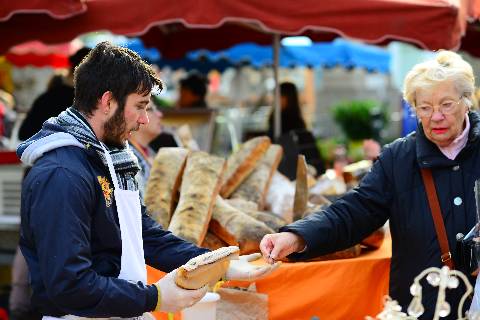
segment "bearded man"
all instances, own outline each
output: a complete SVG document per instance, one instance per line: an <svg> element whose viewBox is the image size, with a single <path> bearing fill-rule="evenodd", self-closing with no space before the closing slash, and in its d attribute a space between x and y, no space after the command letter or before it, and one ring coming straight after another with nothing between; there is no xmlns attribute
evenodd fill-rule
<svg viewBox="0 0 480 320"><path fill-rule="evenodd" d="M44 319L86 319L97 318L146 319L148 312L155 310L177 311L192 305L204 296L208 289L186 290L175 285L176 269L191 258L208 251L183 240L164 230L150 218L140 201L135 175L139 169L137 160L129 148L127 141L132 132L149 122L147 108L153 90L162 89L162 83L153 70L133 51L103 42L96 46L75 70L74 78L75 98L73 106L45 123L42 130L19 146L17 153L23 162L33 167L22 184L21 225L20 247L29 267L33 292L32 302L42 313ZM271 271L269 266L258 268L237 261L227 271L226 278L245 279L259 277ZM146 282L146 263L169 274L150 286Z"/></svg>

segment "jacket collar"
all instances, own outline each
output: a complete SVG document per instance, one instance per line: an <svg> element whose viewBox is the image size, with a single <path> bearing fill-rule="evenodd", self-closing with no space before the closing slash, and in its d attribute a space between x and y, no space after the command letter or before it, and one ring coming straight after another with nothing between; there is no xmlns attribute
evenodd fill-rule
<svg viewBox="0 0 480 320"><path fill-rule="evenodd" d="M480 115L476 112L471 111L468 114L471 126L468 135L468 141L466 145L455 159L451 160L444 156L437 146L426 137L422 126L420 122L418 122L416 136L416 148L417 162L421 168L446 167L452 166L457 164L459 160L463 158L467 154L477 145L480 138Z"/></svg>

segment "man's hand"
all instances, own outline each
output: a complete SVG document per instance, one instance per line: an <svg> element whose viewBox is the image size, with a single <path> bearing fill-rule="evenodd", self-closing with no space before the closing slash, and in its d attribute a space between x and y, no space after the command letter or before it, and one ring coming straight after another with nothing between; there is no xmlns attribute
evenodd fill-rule
<svg viewBox="0 0 480 320"><path fill-rule="evenodd" d="M156 311L175 312L191 306L197 302L207 293L208 287L206 286L196 290L187 290L180 287L176 285L175 280L177 271L176 269L166 275L155 284L159 290L160 303L157 306Z"/></svg>
<svg viewBox="0 0 480 320"><path fill-rule="evenodd" d="M302 251L305 247L305 242L303 238L291 232L279 232L281 233L269 234L265 235L262 240L260 244L260 249L262 253L264 258L268 263L273 264L277 260L283 259L290 254L296 252Z"/></svg>
<svg viewBox="0 0 480 320"><path fill-rule="evenodd" d="M256 260L262 257L260 253L255 253L253 254L240 256L239 259L234 259L230 260L230 264L225 276L227 281L228 280L253 281L264 277L272 272L279 267L279 263L271 265L256 265L249 263Z"/></svg>

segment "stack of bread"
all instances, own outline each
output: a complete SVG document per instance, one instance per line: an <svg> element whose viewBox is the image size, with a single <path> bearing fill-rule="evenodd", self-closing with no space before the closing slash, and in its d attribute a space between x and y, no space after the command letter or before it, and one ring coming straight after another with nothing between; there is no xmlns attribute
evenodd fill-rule
<svg viewBox="0 0 480 320"><path fill-rule="evenodd" d="M145 200L148 210L157 222L176 235L195 244L213 249L226 246L239 246L241 254L258 252L261 239L265 234L276 232L279 227L288 222L272 213L264 211L266 196L272 176L279 164L283 151L280 146L271 144L269 137L257 137L246 142L234 153L227 160L201 151L191 151L181 148L161 148L157 154L146 189Z"/></svg>
<svg viewBox="0 0 480 320"><path fill-rule="evenodd" d="M145 203L152 217L166 229L178 236L193 243L213 250L227 246L239 246L241 255L259 251L259 243L265 234L277 232L280 227L292 221L293 216L283 217L268 211L267 194L271 193L271 183L273 175L279 175L277 169L283 154L282 147L271 143L268 137L263 136L254 138L243 143L237 151L231 154L227 160L201 151L192 151L182 148L161 148L156 156L146 188ZM295 217L303 217L319 207L296 200L296 206L300 208L295 213ZM303 178L296 181L303 186L297 188L296 199L308 199L308 189ZM296 209L291 207L290 212Z"/></svg>

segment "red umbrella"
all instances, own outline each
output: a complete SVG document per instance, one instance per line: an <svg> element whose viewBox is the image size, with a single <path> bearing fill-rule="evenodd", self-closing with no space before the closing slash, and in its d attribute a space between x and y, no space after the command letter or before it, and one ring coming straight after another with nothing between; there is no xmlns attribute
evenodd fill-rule
<svg viewBox="0 0 480 320"><path fill-rule="evenodd" d="M65 56L69 56L73 54L84 45L80 40L76 39L76 40L59 44L53 45L47 45L39 41L32 41L21 44L10 48L9 53L19 55L30 54L41 55L56 54Z"/></svg>
<svg viewBox="0 0 480 320"><path fill-rule="evenodd" d="M72 39L82 33L99 30L109 30L117 34L134 35L145 34L144 38L149 45L154 43L165 57L177 57L192 49L202 48L220 49L245 40L267 43L271 42L271 34L294 35L302 34L310 36L315 40L340 36L357 39L373 43L380 43L395 39L409 42L428 49L454 49L459 46L464 20L460 19L460 8L450 0L371 0L367 1L349 0L324 1L312 0L295 1L253 0L233 1L211 0L184 0L173 2L166 0L140 0L133 2L129 0L85 0L88 9L85 13L63 20L56 20L46 15L16 14L7 21L0 24L0 33L2 37L0 44L0 53L13 45L30 40L39 40L50 43L64 42Z"/></svg>
<svg viewBox="0 0 480 320"><path fill-rule="evenodd" d="M39 41L31 41L12 47L5 55L6 59L15 66L20 67L31 65L38 67L45 67L49 66L55 68L68 68L70 65L68 57L74 53L84 45L78 40L77 40L55 45L47 45Z"/></svg>
<svg viewBox="0 0 480 320"><path fill-rule="evenodd" d="M220 49L245 40L264 43L273 41L271 34L275 34L275 52L278 53L279 35L307 35L316 40L341 36L373 43L381 43L393 40L402 40L429 49L457 49L465 27L466 20L458 1L446 0L343 0L329 1L307 0L299 1L257 0L227 1L221 0L182 0L174 2L167 0L84 0L87 6L87 12L62 21L57 20L45 15L15 15L9 20L0 24L0 33L2 37L0 44L0 52L4 52L13 45L30 40L39 40L51 43L65 42L83 33L100 30L108 30L114 33L128 35L143 35L148 31L144 38L147 45L155 45L162 53L164 57L171 58L179 57L189 50L201 48ZM279 134L279 91L277 86L275 93L276 123L275 133ZM278 54L274 64L278 67Z"/></svg>
<svg viewBox="0 0 480 320"><path fill-rule="evenodd" d="M5 59L17 67L24 67L28 66L43 67L63 68L67 68L70 66L69 61L67 56L57 54L37 55L31 53L20 55L9 53L5 54Z"/></svg>
<svg viewBox="0 0 480 320"><path fill-rule="evenodd" d="M5 21L11 18L14 14L25 13L31 14L32 13L47 13L52 17L58 19L63 19L68 18L86 11L86 6L82 0L17 0L13 1L2 1L0 8L0 21Z"/></svg>
<svg viewBox="0 0 480 320"><path fill-rule="evenodd" d="M24 27L37 27L34 20L38 17L46 16L50 19L66 19L86 12L87 8L83 0L17 0L15 1L2 1L0 8L0 25L8 24L18 16L29 17L29 21ZM13 64L20 67L29 65L33 65L38 67L51 66L55 68L65 68L69 66L68 55L70 54L68 44L64 44L55 46L48 46L38 41L31 41L12 48L6 55L7 60ZM14 39L16 32L22 32L17 28L11 28L7 27L4 29L9 31L1 34L7 37L9 32Z"/></svg>

